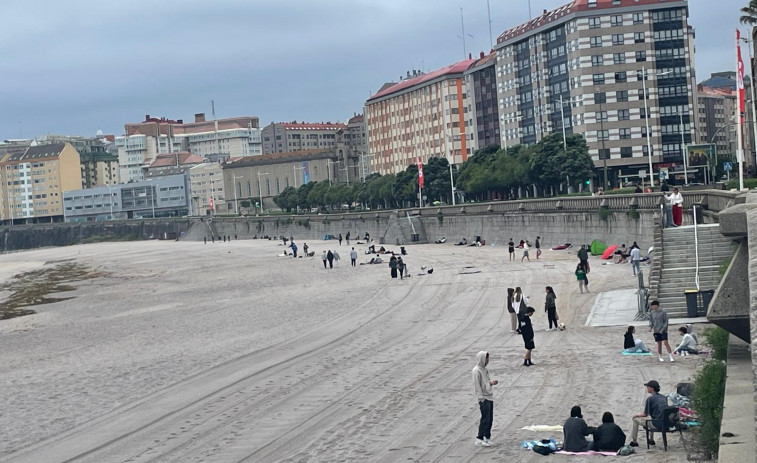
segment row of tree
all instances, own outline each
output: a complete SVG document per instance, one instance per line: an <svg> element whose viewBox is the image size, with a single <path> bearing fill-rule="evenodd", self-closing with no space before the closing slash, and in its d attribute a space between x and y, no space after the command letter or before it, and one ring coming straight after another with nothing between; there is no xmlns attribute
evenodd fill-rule
<svg viewBox="0 0 757 463"><path fill-rule="evenodd" d="M495 145L478 150L456 171L452 171L456 189L461 197L478 200L507 197L511 198L521 196L524 187L534 187L543 194L557 193L564 186L581 184L592 175L593 165L585 140L582 135L567 135L564 148L562 134L555 134L546 137L534 145L518 145L505 150ZM296 210L309 211L313 208L336 210L361 205L372 209L379 208L409 207L418 204L418 166L414 164L401 173L385 175L371 174L363 182L350 185L342 184L330 185L327 181L303 183L299 188L288 187L273 199L280 208L289 212ZM430 158L423 167L425 204L451 203L452 195L449 162L444 158Z"/></svg>

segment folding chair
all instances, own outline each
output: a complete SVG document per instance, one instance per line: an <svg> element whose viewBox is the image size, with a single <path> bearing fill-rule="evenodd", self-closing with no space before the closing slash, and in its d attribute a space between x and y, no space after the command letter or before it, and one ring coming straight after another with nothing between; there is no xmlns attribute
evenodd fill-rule
<svg viewBox="0 0 757 463"><path fill-rule="evenodd" d="M647 447L649 448L650 432L656 431L661 433L663 438L664 450L667 451L667 433L671 432L675 433L676 431L680 433L683 440L682 428L678 426L679 422L679 418L678 407L666 407L664 410L662 429L658 429L653 426L651 419L645 421L645 430L647 443Z"/></svg>

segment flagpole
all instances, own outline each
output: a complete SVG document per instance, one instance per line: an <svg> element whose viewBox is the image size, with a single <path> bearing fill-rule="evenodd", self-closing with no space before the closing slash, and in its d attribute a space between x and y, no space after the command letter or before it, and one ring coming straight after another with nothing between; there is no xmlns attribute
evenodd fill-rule
<svg viewBox="0 0 757 463"><path fill-rule="evenodd" d="M740 32L737 28L736 33L736 56L737 78L737 98L736 111L737 137L737 159L739 167L739 189L740 191L744 189L743 177L743 159L742 118L744 88L743 77L743 63L740 52Z"/></svg>

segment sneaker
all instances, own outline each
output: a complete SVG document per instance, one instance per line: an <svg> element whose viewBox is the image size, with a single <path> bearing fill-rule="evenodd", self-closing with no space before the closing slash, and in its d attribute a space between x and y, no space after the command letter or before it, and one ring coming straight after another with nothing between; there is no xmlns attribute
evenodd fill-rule
<svg viewBox="0 0 757 463"><path fill-rule="evenodd" d="M655 446L656 444L654 440L649 440L648 443L651 446Z"/></svg>
<svg viewBox="0 0 757 463"><path fill-rule="evenodd" d="M490 447L492 445L488 441L479 439L477 437L475 445L478 446Z"/></svg>
<svg viewBox="0 0 757 463"><path fill-rule="evenodd" d="M551 330L553 329L549 328L544 331L548 332L553 331Z"/></svg>
<svg viewBox="0 0 757 463"><path fill-rule="evenodd" d="M633 441L628 444L632 447L637 447L640 445L637 442Z"/></svg>
<svg viewBox="0 0 757 463"><path fill-rule="evenodd" d="M664 362L664 359L661 357L659 357L659 361L662 362Z"/></svg>
<svg viewBox="0 0 757 463"><path fill-rule="evenodd" d="M475 446L483 446L484 442L482 439L476 438L475 442Z"/></svg>
<svg viewBox="0 0 757 463"><path fill-rule="evenodd" d="M485 444L489 444L489 446L493 446L495 445L494 442L493 442L489 439L488 438L484 438L484 440L483 440Z"/></svg>
<svg viewBox="0 0 757 463"><path fill-rule="evenodd" d="M673 358L672 354L669 354L669 358L670 362L674 362L674 358Z"/></svg>

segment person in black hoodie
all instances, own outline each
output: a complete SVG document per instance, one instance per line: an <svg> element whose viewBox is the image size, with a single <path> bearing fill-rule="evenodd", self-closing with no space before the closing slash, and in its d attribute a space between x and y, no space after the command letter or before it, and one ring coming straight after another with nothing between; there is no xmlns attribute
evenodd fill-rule
<svg viewBox="0 0 757 463"><path fill-rule="evenodd" d="M583 419L581 407L577 405L571 408L571 417L564 423L563 427L564 437L563 450L570 452L584 452L590 450L593 445L592 441L587 439L596 429L592 427L589 427Z"/></svg>
<svg viewBox="0 0 757 463"><path fill-rule="evenodd" d="M524 357L524 361L523 366L530 366L534 365L531 360L531 351L535 348L534 341L534 333L530 318L535 313L535 309L531 307L528 307L525 316L520 319L520 331L524 341L526 351Z"/></svg>
<svg viewBox="0 0 757 463"><path fill-rule="evenodd" d="M602 425L599 426L594 433L594 450L599 451L617 451L625 445L626 436L620 427L614 423L614 418L611 412L605 412L602 417Z"/></svg>
<svg viewBox="0 0 757 463"><path fill-rule="evenodd" d="M327 259L329 264L329 268L333 268L333 264L334 256L333 252L330 249L327 254ZM325 261L324 264L325 266Z"/></svg>
<svg viewBox="0 0 757 463"><path fill-rule="evenodd" d="M632 325L628 327L627 331L624 335L624 351L628 353L643 353L650 352L644 344L642 340L634 337L635 331L635 327Z"/></svg>
<svg viewBox="0 0 757 463"><path fill-rule="evenodd" d="M552 287L550 286L546 286L545 312L547 313L548 319L549 327L546 331L558 330L558 319L555 302L556 296Z"/></svg>

